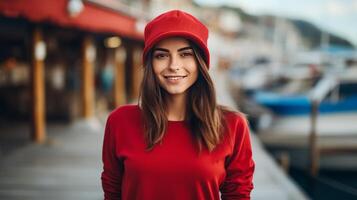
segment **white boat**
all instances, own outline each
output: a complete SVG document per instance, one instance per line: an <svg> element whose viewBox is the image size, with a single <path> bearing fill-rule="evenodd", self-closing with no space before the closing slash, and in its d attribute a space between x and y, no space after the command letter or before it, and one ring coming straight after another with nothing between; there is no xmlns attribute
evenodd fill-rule
<svg viewBox="0 0 357 200"><path fill-rule="evenodd" d="M260 130L258 136L267 147L275 150L289 152L292 166L305 167L309 167L311 145L310 138L313 129L316 133L316 146L319 157L319 161L320 167L329 169L334 168L344 169L348 168L357 169L357 100L357 76L349 74L347 75L330 77L322 80L308 93L309 104L307 105L311 108L313 102L321 102L320 112L317 116L315 126L311 119L311 113L290 111L293 115L282 114L284 115L274 115L274 119L270 127L264 130ZM290 109L285 105L285 109ZM290 105L292 109L297 109ZM343 152L343 154L338 153Z"/></svg>

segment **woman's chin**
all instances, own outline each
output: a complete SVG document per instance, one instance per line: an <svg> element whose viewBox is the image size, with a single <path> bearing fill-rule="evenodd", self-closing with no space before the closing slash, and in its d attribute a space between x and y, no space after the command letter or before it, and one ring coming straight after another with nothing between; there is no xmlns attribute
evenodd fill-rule
<svg viewBox="0 0 357 200"><path fill-rule="evenodd" d="M179 88L181 89L177 88L178 89L174 88L176 89L166 89L166 92L171 95L181 95L185 94L187 90L183 89Z"/></svg>

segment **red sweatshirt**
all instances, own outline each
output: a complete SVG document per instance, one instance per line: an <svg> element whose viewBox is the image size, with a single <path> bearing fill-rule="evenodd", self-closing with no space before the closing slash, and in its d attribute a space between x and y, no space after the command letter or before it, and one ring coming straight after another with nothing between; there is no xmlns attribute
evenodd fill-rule
<svg viewBox="0 0 357 200"><path fill-rule="evenodd" d="M106 126L103 147L103 162L102 183L105 199L140 200L219 200L221 195L222 200L245 199L250 199L250 193L253 187L252 178L254 169L248 125L244 118L231 112L225 116L228 126L227 132L221 143L210 153L205 148L199 155L196 143L189 128L184 121L169 121L167 131L161 144L157 145L150 151L145 150L146 146L143 134L143 125L140 108L136 105L127 105L119 108L112 112L108 118Z"/></svg>

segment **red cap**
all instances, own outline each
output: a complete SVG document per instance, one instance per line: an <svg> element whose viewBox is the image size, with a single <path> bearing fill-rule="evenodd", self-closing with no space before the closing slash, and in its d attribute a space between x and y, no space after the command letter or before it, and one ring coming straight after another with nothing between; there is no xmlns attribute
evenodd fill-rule
<svg viewBox="0 0 357 200"><path fill-rule="evenodd" d="M145 40L145 45L143 53L143 62L146 57L149 50L158 42L165 38L176 36L183 37L188 39L198 45L202 50L204 54L204 58L208 67L210 63L210 56L209 51L207 47L208 31L207 27L196 18L188 13L178 10L173 10L162 14L158 16L151 21L146 25L144 34Z"/></svg>

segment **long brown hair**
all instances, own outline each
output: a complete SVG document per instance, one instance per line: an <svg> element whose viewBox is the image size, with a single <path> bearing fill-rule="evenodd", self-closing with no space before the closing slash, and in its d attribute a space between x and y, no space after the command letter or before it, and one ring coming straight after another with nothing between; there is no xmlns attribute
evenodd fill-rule
<svg viewBox="0 0 357 200"><path fill-rule="evenodd" d="M210 152L221 142L224 132L225 124L223 118L224 113L231 110L225 107L217 105L215 88L208 72L208 67L202 55L204 55L198 47L194 43L190 42L190 46L192 47L199 70L198 80L189 88L187 100L185 121L188 123L193 135L197 142L200 152L204 145ZM167 128L168 120L166 114L166 108L165 99L166 91L160 87L159 83L153 71L152 64L152 51L150 51L147 56L144 65L144 76L141 85L139 101L143 116L145 137L147 144L147 150L151 150L154 146L162 141Z"/></svg>

